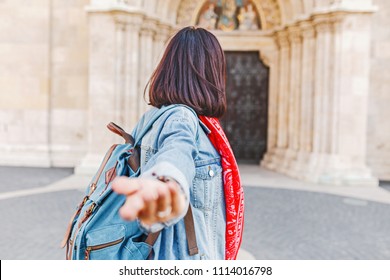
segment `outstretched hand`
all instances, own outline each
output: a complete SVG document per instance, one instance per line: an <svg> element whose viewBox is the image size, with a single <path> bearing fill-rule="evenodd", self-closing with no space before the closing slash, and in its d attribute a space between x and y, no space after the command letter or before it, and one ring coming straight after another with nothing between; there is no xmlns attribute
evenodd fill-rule
<svg viewBox="0 0 390 280"><path fill-rule="evenodd" d="M178 216L184 211L185 205L185 198L176 182L174 181L163 182L155 179L119 177L112 182L112 188L115 192L126 196L126 201L119 211L121 217L126 220L134 220L138 218L144 225L151 225L158 222L165 222Z"/></svg>

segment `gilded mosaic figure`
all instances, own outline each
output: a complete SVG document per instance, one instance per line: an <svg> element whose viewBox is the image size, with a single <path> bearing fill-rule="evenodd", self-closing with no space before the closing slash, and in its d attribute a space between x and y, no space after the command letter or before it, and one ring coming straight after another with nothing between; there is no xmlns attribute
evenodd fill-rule
<svg viewBox="0 0 390 280"><path fill-rule="evenodd" d="M215 29L218 16L215 12L215 4L211 3L206 11L200 16L199 21L199 26L204 28L207 29L211 30Z"/></svg>
<svg viewBox="0 0 390 280"><path fill-rule="evenodd" d="M256 22L256 14L253 8L252 4L248 4L246 8L247 8L247 10L243 7L240 8L240 11L238 16L239 24L239 30L257 30L258 28L258 26Z"/></svg>
<svg viewBox="0 0 390 280"><path fill-rule="evenodd" d="M237 29L237 25L238 25L236 17L236 12L237 6L235 0L225 0L223 4L222 9L222 13L219 19L217 27L221 30L226 31L231 31Z"/></svg>

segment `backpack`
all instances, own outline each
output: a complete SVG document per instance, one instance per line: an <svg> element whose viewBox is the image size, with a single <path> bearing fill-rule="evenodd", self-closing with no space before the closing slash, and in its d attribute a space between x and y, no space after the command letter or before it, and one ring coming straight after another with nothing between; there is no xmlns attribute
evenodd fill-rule
<svg viewBox="0 0 390 280"><path fill-rule="evenodd" d="M158 237L160 232L152 233L146 236L140 228L137 221L125 221L119 215L119 209L125 201L126 197L113 192L111 188L111 183L116 176L136 177L140 175L140 154L138 145L143 137L161 115L172 107L172 106L160 108L137 136L137 141L120 127L112 122L107 125L108 129L124 138L126 144L114 144L107 152L98 170L87 188L84 198L77 208L70 221L61 245L63 249L66 245L66 259L129 259L140 260L152 258L153 246ZM184 218L189 254L194 255L198 253L192 212L190 203L187 213Z"/></svg>

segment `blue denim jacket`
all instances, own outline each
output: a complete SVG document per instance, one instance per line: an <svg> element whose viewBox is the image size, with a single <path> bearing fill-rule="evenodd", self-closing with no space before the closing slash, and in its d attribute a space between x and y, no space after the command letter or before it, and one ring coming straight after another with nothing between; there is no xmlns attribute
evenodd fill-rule
<svg viewBox="0 0 390 280"><path fill-rule="evenodd" d="M147 227L140 224L141 228L146 232L153 232L163 229L154 246L154 259L225 259L225 205L222 172L219 153L215 149L207 137L209 130L201 123L192 109L183 105L169 105L174 107L159 117L147 134L143 138L141 144L141 177L151 177L153 173L158 176L170 176L178 182L185 194L187 207L189 201L192 205L196 236L199 250L199 255L189 256L183 218L187 211L187 208L180 217L165 223L160 223ZM154 108L144 114L133 131L136 139L138 133L158 109Z"/></svg>

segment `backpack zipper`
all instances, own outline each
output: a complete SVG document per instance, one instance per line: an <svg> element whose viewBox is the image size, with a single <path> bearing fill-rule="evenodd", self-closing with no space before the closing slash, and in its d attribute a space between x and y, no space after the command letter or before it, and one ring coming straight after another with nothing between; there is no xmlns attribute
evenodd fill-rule
<svg viewBox="0 0 390 280"><path fill-rule="evenodd" d="M91 246L87 246L86 250L85 251L85 260L89 260L91 251L99 250L102 249L119 244L120 243L124 240L124 237L121 237L123 238L114 241L102 244Z"/></svg>

